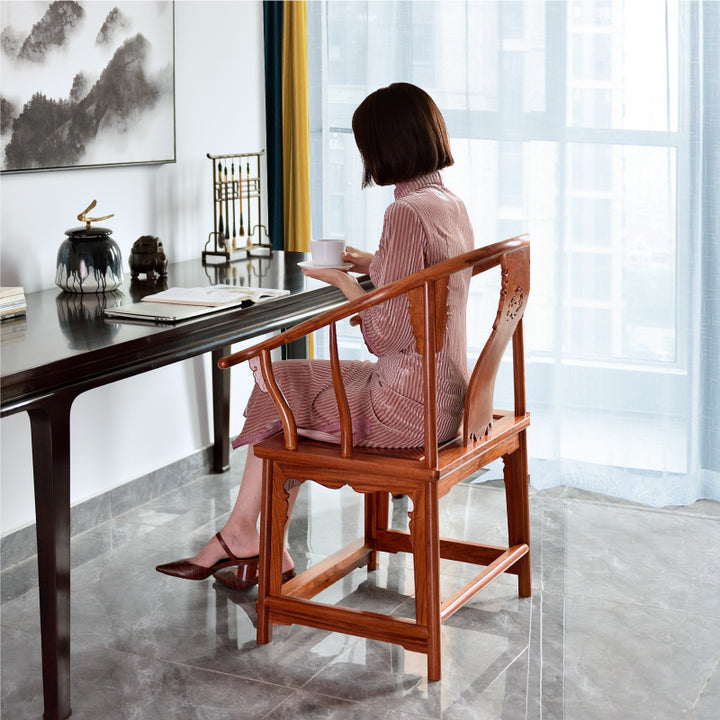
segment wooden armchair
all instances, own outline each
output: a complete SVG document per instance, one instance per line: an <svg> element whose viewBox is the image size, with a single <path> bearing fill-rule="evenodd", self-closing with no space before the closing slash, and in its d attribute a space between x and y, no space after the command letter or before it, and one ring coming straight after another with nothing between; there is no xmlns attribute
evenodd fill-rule
<svg viewBox="0 0 720 720"><path fill-rule="evenodd" d="M525 408L522 319L529 293L529 240L523 236L478 249L441 263L376 290L261 343L219 360L222 369L258 356L265 383L278 408L284 432L254 445L254 453L263 460L263 476L257 641L261 644L271 641L273 624L299 624L398 644L428 656L428 679L432 682L441 678L441 624L492 579L505 572L517 575L519 596L531 595L529 512L526 433L530 420ZM407 292L417 351L423 355L425 419L423 448L395 450L353 447L350 413L340 375L335 322L402 293ZM473 275L501 265L499 305L493 328L473 371L467 392L461 433L453 440L439 446L436 433L435 356L442 343L447 312L445 300L449 275L472 267ZM287 516L286 479L318 482L334 490L346 484L364 495L364 536L288 581L281 584L283 535ZM299 438L293 415L273 376L270 350L328 326L330 351L341 429L341 443L336 445ZM456 484L501 456L504 462L508 535L507 548L440 537L438 523L438 501ZM413 553L416 618L395 617L313 601L315 595L360 566L376 569L379 551ZM515 409L507 411L492 410L493 389L500 362L512 337ZM440 598L440 558L484 566L482 571L445 601ZM407 495L413 503L408 532L389 528L388 511L390 495Z"/></svg>

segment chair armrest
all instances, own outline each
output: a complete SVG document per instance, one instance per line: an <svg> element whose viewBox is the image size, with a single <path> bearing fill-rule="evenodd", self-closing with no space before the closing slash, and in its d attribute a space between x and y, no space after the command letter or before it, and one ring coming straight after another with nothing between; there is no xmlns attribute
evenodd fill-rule
<svg viewBox="0 0 720 720"><path fill-rule="evenodd" d="M297 448L297 426L293 413L274 376L271 359L271 351L326 327L330 330L330 353L333 384L339 414L341 456L352 457L352 421L341 373L337 347L336 322L403 294L408 294L409 316L416 342L416 351L423 357L424 438L425 462L429 468L436 465L438 454L436 415L435 356L442 346L447 306L448 276L471 268L474 275L504 263L508 255L517 251L528 252L529 242L524 236L496 243L458 256L371 291L364 296L350 301L250 347L222 358L218 362L219 367L224 369L258 356L263 380L278 410L284 430L286 449L293 450ZM524 405L524 382L522 372L522 327L513 337L515 372L516 408ZM464 425L468 426L467 402ZM505 289L501 293L501 308ZM491 379L494 386L494 373ZM492 386L488 391L492 395Z"/></svg>

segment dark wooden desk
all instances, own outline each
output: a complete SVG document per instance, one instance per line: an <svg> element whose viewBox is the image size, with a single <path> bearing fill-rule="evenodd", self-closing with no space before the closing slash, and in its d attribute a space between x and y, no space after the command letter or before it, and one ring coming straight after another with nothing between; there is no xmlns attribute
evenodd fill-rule
<svg viewBox="0 0 720 720"><path fill-rule="evenodd" d="M199 260L170 265L166 284L127 280L118 291L105 295L71 295L54 288L27 295L27 317L0 324L2 378L0 386L1 416L25 411L30 415L37 535L45 720L54 720L70 716L70 408L76 396L90 389L208 352L212 353L213 416L214 432L213 465L217 472L229 468L229 419L230 375L217 368L217 359L230 351L230 344L295 324L345 301L337 289L306 278L296 264L307 257L303 253L277 252L271 258L252 258L227 265L203 267ZM104 320L103 307L139 300L143 295L172 286L187 287L222 283L290 289L290 296L244 308L229 309L173 325L149 325Z"/></svg>

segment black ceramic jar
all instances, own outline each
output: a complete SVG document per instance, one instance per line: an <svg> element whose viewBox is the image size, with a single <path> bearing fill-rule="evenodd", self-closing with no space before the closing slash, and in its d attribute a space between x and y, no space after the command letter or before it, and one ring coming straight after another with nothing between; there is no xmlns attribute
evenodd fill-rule
<svg viewBox="0 0 720 720"><path fill-rule="evenodd" d="M57 258L56 284L65 291L72 293L102 293L114 290L123 282L122 260L119 246L110 236L112 230L101 227L88 227L84 226L65 231L67 237L60 246Z"/></svg>

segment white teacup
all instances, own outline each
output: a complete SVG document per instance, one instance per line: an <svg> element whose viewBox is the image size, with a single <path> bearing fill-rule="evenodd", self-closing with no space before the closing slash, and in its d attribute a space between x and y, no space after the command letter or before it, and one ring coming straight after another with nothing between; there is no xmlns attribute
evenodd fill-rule
<svg viewBox="0 0 720 720"><path fill-rule="evenodd" d="M311 241L310 246L311 254L313 263L318 266L341 266L343 262L342 254L345 248L345 244L344 240L338 239L319 239Z"/></svg>

